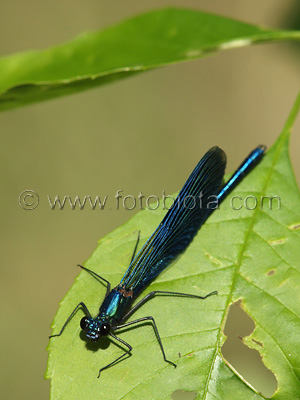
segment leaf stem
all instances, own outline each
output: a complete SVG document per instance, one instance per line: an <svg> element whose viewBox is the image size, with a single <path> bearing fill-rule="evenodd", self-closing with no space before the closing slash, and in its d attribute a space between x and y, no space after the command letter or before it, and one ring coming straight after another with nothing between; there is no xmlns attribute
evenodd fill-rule
<svg viewBox="0 0 300 400"><path fill-rule="evenodd" d="M283 132L281 133L286 133L290 132L293 127L294 124L300 109L300 90L296 99L289 115L283 128Z"/></svg>

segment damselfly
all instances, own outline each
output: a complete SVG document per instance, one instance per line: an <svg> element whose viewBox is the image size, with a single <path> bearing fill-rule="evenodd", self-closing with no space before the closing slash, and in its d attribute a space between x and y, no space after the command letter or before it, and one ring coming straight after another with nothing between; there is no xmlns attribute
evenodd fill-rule
<svg viewBox="0 0 300 400"><path fill-rule="evenodd" d="M76 306L64 324L59 333L49 337L60 336L76 312L80 307L86 315L80 320L80 326L89 340L97 341L104 336L110 336L128 348L124 353L110 363L99 370L98 378L101 372L115 364L132 351L132 346L114 334L119 329L147 321L152 323L164 360L176 367L174 363L166 358L164 348L154 318L149 316L126 322L137 309L156 295L165 295L199 299L205 299L218 293L215 291L202 296L178 292L152 291L131 308L133 302L143 290L158 275L177 257L188 247L199 229L213 211L237 185L261 160L265 151L265 146L259 146L251 152L225 185L222 184L226 163L226 155L219 147L212 147L199 162L189 177L169 210L159 225L140 251L136 254L139 238L136 243L132 258L128 268L119 284L111 290L111 285L109 281L83 266L79 266L106 284L106 294L96 317L92 317L85 303L81 302Z"/></svg>

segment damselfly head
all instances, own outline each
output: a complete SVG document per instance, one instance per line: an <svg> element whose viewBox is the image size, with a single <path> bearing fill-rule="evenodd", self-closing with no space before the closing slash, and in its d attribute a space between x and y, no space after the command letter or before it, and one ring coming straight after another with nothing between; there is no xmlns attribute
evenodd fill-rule
<svg viewBox="0 0 300 400"><path fill-rule="evenodd" d="M111 324L108 322L97 319L91 318L83 317L80 322L80 325L81 329L85 331L87 339L91 340L92 341L96 341L102 336L107 336L110 332L111 328Z"/></svg>

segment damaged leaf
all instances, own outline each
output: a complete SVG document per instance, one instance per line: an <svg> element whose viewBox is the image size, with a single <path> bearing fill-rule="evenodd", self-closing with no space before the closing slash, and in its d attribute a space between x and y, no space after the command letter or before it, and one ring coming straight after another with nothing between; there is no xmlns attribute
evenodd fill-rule
<svg viewBox="0 0 300 400"><path fill-rule="evenodd" d="M147 288L143 295L154 290L178 291L204 295L216 289L219 294L204 300L159 297L151 300L135 313L135 318L151 315L155 318L168 358L177 364L176 369L164 362L151 325L121 332L119 337L133 345L132 355L112 368L103 372L100 379L96 379L99 368L113 360L122 353L121 349L108 340L95 345L87 344L80 336L79 322L84 313L77 311L61 337L51 339L49 346L49 361L46 377L51 379L51 399L77 400L85 398L114 400L145 399L167 399L178 390L197 392L196 400L266 399L234 370L226 364L221 352L225 337L223 331L229 306L240 299L244 309L254 322L255 330L244 342L258 351L265 366L275 374L278 384L277 390L272 398L279 400L293 400L299 398L300 388L299 360L300 304L299 298L300 276L300 230L290 228L299 224L300 197L291 166L288 151L289 133L300 106L300 95L281 135L267 153L260 165L240 184L236 190L207 221L185 253ZM124 225L102 239L85 266L106 278L116 286L129 264L139 229L141 231L142 245L163 218L165 210L142 210ZM97 313L106 289L83 270L63 300L52 324L54 334L58 332L76 305L81 301L85 302L93 314ZM257 197L276 195L280 197L280 208L233 209L230 203L232 196L240 196L241 202L249 195ZM269 241L287 239L276 246Z"/></svg>

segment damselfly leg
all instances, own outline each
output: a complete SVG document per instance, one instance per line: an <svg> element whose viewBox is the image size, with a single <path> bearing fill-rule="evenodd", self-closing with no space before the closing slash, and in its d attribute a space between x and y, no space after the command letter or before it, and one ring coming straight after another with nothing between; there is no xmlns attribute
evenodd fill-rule
<svg viewBox="0 0 300 400"><path fill-rule="evenodd" d="M81 308L83 309L86 316L90 318L91 318L91 315L86 305L82 302L80 302L74 309L66 321L58 334L55 334L48 337L50 338L57 337L61 335L68 324L73 317L75 313L76 313L79 308Z"/></svg>

